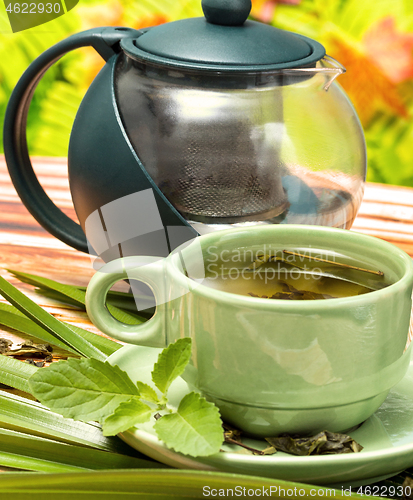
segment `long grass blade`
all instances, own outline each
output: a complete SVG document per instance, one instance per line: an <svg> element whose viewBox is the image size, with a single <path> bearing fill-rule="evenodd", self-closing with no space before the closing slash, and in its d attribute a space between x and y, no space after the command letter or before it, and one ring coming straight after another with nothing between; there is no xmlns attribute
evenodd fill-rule
<svg viewBox="0 0 413 500"><path fill-rule="evenodd" d="M10 386L21 391L29 393L31 392L28 384L29 377L35 373L39 368L4 355L0 355L0 383ZM0 412L1 414L1 407Z"/></svg>
<svg viewBox="0 0 413 500"><path fill-rule="evenodd" d="M76 302L83 307L85 306L85 300L86 292L78 287L59 283L59 282L27 273L23 273L12 270L7 270L20 280L24 282L35 286L46 287L56 291ZM138 324L147 320L145 318L135 314L133 315L110 304L107 304L108 309L113 316L120 321L127 324Z"/></svg>
<svg viewBox="0 0 413 500"><path fill-rule="evenodd" d="M23 282L32 285L32 286L45 287L56 291L67 297L82 308L84 305L84 299L86 293L74 286L62 284L52 280L38 276L9 269L7 269L8 272Z"/></svg>
<svg viewBox="0 0 413 500"><path fill-rule="evenodd" d="M143 295L109 291L107 297L107 303L111 307L117 307L130 313L135 317L145 320L149 319L153 315L155 311L155 307L153 307L153 299L147 296ZM137 309L135 299L139 300L140 310ZM146 307L146 310L141 308Z"/></svg>
<svg viewBox="0 0 413 500"><path fill-rule="evenodd" d="M43 491L51 496L39 497L52 500L58 495L59 500L74 498L65 495L70 495L70 491L86 495L81 499L118 498L168 499L201 498L206 498L204 487L208 486L207 493L232 490L233 494L244 487L246 492L253 490L271 491L271 498L286 498L285 492L292 492L293 496L289 495L290 498L319 498L332 497L338 499L363 497L352 492L349 496L344 495L342 491L320 486L302 484L271 478L207 471L171 470L141 470L109 471L105 472L99 471L80 473L48 475L44 474L38 475L26 473L10 473L0 477L0 490L5 492L9 491L34 492ZM295 496L293 492L299 492L299 496Z"/></svg>
<svg viewBox="0 0 413 500"><path fill-rule="evenodd" d="M112 306L115 306L130 313L135 317L143 317L148 319L155 313L155 308L152 306L153 302L151 298L143 295L137 295L140 304L147 304L147 308L144 310L137 311L135 300L135 295L127 293L110 290L107 295L107 303ZM51 289L37 285L34 291L43 296L70 305L77 307L83 310L86 310L85 306L81 306L78 302L61 293ZM80 290L86 291L86 287L76 287Z"/></svg>
<svg viewBox="0 0 413 500"><path fill-rule="evenodd" d="M61 441L87 446L107 451L112 451L124 453L131 453L130 448L117 438L109 438L103 436L99 425L94 423L85 423L66 418L52 412L47 408L37 402L0 390L0 426L4 428L19 430L29 433L51 438Z"/></svg>
<svg viewBox="0 0 413 500"><path fill-rule="evenodd" d="M25 316L16 308L9 304L0 303L0 325L12 328L27 335L30 335L46 342L52 344L75 354L79 354L76 351L50 334L44 329ZM65 323L70 329L85 339L108 356L112 354L122 346L116 342L71 324Z"/></svg>
<svg viewBox="0 0 413 500"><path fill-rule="evenodd" d="M109 356L122 347L122 345L114 341L104 337L100 335L94 334L94 333L71 324L65 323L69 328L89 342L95 347L101 351L107 356Z"/></svg>
<svg viewBox="0 0 413 500"><path fill-rule="evenodd" d="M155 462L111 452L97 450L59 442L6 429L0 429L0 465L10 467L17 467L32 471L51 472L69 472L83 470L157 468L166 468Z"/></svg>
<svg viewBox="0 0 413 500"><path fill-rule="evenodd" d="M76 309L85 311L86 310L85 306L81 305L76 301L59 292L45 287L41 287L37 286L34 290L34 292L40 295L51 299L64 304L76 307Z"/></svg>
<svg viewBox="0 0 413 500"><path fill-rule="evenodd" d="M68 345L81 355L88 357L93 357L101 360L105 360L107 356L99 349L95 347L89 342L75 332L65 324L61 322L48 313L8 282L4 278L0 276L0 294L5 298L13 305L33 321L61 341Z"/></svg>

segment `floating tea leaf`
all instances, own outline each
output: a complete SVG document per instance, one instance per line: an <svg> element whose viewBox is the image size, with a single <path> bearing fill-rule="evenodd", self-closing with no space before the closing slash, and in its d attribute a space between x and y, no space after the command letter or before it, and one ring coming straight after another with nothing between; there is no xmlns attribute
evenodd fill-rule
<svg viewBox="0 0 413 500"><path fill-rule="evenodd" d="M259 268L259 267L273 259L273 256L271 255L264 255L256 258L256 260L251 263L245 270L252 271Z"/></svg>
<svg viewBox="0 0 413 500"><path fill-rule="evenodd" d="M331 298L338 298L331 295L305 290L300 290L296 289L293 285L283 282L280 279L279 282L282 285L283 291L277 292L270 296L263 295L261 297L257 295L250 292L249 295L254 297L263 298L275 299L292 300L315 300Z"/></svg>
<svg viewBox="0 0 413 500"><path fill-rule="evenodd" d="M379 276L384 276L384 273L381 271L377 271L363 268L343 263L317 257L313 256L290 251L286 250L283 250L283 253L300 257L301 258L305 258L319 262L327 263L331 265L334 265L365 272L375 274Z"/></svg>
<svg viewBox="0 0 413 500"><path fill-rule="evenodd" d="M286 434L281 434L277 437L271 438L265 438L267 442L278 450L291 454L300 456L319 455L336 454L355 453L360 451L364 448L349 436L344 434L334 433L327 431L323 431L312 437L307 437L293 436Z"/></svg>
<svg viewBox="0 0 413 500"><path fill-rule="evenodd" d="M391 284L386 281L384 273L380 270L369 269L360 265L349 264L336 259L336 255L332 254L330 259L321 258L311 254L304 253L288 250L282 250L282 256L276 255L274 259L282 261L303 270L308 273L322 277L332 278L350 282L371 289L367 291L379 290ZM343 255L337 255L337 259L343 259Z"/></svg>

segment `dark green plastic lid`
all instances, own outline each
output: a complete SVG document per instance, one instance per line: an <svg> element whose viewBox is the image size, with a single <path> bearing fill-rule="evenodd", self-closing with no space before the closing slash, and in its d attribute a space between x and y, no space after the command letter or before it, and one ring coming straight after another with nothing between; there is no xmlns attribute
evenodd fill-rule
<svg viewBox="0 0 413 500"><path fill-rule="evenodd" d="M168 23L145 30L142 35L135 39L125 39L120 43L123 49L131 58L179 68L220 71L265 71L312 66L325 55L324 47L312 39L257 22L247 20L251 7L251 0L203 0L202 4L205 18L192 18Z"/></svg>

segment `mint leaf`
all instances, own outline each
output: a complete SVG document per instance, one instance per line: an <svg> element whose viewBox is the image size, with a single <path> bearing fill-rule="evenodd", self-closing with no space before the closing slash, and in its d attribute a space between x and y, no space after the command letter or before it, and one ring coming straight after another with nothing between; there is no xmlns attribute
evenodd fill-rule
<svg viewBox="0 0 413 500"><path fill-rule="evenodd" d="M113 413L119 404L132 398L139 399L139 390L126 374L119 367L109 365L111 364L91 358L89 359L70 359L66 361L59 361L39 370L29 378L29 384L32 394L43 404L55 412L65 417L86 421L96 420L100 421Z"/></svg>
<svg viewBox="0 0 413 500"><path fill-rule="evenodd" d="M147 384L139 381L136 384L139 390L142 399L149 402L154 403L159 403L159 399L157 394L155 390Z"/></svg>
<svg viewBox="0 0 413 500"><path fill-rule="evenodd" d="M166 393L170 385L176 378L182 374L191 356L191 338L182 338L170 345L159 354L158 360L155 364L152 373L152 379L157 388L163 393Z"/></svg>
<svg viewBox="0 0 413 500"><path fill-rule="evenodd" d="M147 405L136 399L130 399L132 400L121 403L112 415L108 416L103 423L103 436L111 436L127 430L137 424L149 421L154 410Z"/></svg>
<svg viewBox="0 0 413 500"><path fill-rule="evenodd" d="M158 436L169 448L173 448L175 451L195 457L200 456L209 456L219 451L223 441L223 430L219 412L217 408L213 404L208 402L197 393L191 392L182 399L176 413L164 415L156 421L154 427Z"/></svg>

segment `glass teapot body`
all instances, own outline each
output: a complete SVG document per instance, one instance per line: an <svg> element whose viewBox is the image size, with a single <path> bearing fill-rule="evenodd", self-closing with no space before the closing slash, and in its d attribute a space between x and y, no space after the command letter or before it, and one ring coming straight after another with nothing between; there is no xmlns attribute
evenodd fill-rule
<svg viewBox="0 0 413 500"><path fill-rule="evenodd" d="M366 154L363 133L355 111L341 88L333 81L344 69L326 55L324 47L314 40L247 19L251 5L250 0L203 0L205 18L192 18L141 30L119 27L102 27L75 34L48 49L29 66L14 89L7 107L4 125L4 149L9 172L17 192L32 215L51 233L74 248L99 255L106 261L121 256L142 254L165 256L180 244L200 234L233 226L286 223L326 225L343 228L350 228L361 202L366 169ZM68 152L69 178L73 202L80 224L75 223L54 205L36 178L28 153L26 131L27 116L34 90L46 70L65 53L83 46L91 46L107 61L84 96L73 125Z"/></svg>
<svg viewBox="0 0 413 500"><path fill-rule="evenodd" d="M281 223L313 224L350 228L362 199L366 168L366 156L363 132L354 109L340 86L331 81L342 71L335 61L327 57L318 62L316 67L240 74L163 68L122 54L116 63L114 75L115 98L124 129L136 153L150 177L177 211L201 234L234 225Z"/></svg>

